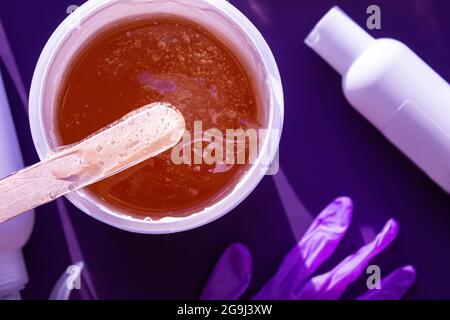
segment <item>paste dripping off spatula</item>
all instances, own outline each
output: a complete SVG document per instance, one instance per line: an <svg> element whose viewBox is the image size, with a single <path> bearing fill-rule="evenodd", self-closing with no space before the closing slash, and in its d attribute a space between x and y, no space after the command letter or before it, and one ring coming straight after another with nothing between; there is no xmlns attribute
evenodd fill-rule
<svg viewBox="0 0 450 320"><path fill-rule="evenodd" d="M185 122L183 116L168 103L153 103L138 109L124 116L124 117L78 143L62 148L58 151L53 153L46 159L34 165L12 174L0 181L0 222L7 221L26 211L54 200L75 190L82 188L111 176L139 163L155 156L175 146L181 139L185 130Z"/></svg>

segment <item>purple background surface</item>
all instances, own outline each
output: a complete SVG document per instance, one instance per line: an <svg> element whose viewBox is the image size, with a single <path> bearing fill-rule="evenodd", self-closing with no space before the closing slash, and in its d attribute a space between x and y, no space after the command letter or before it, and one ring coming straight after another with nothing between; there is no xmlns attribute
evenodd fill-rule
<svg viewBox="0 0 450 320"><path fill-rule="evenodd" d="M365 24L367 7L374 3L363 0L332 1L262 0L233 0L234 4L258 27L271 47L279 65L284 86L286 117L280 153L282 168L297 195L310 212L317 213L334 198L341 195L351 196L355 204L353 225L336 253L320 271L325 271L365 243L365 237L378 231L390 216L398 219L401 225L400 234L392 246L374 261L385 275L400 265L411 264L417 268L418 278L407 298L450 298L450 198L387 141L345 102L338 75L302 43L303 39L318 20L333 5L338 4L361 25ZM66 201L67 206L99 298L197 299L215 262L230 242L242 242L250 248L254 261L254 277L246 297L250 297L275 271L281 260L295 242L272 177L266 177L253 193L237 208L220 220L195 230L173 235L147 236L128 233L101 223L82 213ZM381 0L376 3L382 8L382 30L370 32L376 37L395 37L410 46L446 79L450 82L450 19L450 2L446 0ZM1 0L0 14L27 89L40 52L54 29L66 16L66 8L72 4L80 5L82 0ZM26 299L46 299L54 283L71 262L55 203L37 209L35 230L25 252L31 281L23 295ZM2 67L25 160L28 165L38 160L30 135L27 117L11 81ZM351 298L364 290L365 279L361 279L349 288L345 298Z"/></svg>

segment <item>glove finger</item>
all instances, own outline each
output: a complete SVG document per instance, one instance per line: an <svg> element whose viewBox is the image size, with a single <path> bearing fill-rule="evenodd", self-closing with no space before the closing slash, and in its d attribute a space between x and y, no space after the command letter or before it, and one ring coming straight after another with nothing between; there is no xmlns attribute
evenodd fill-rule
<svg viewBox="0 0 450 320"><path fill-rule="evenodd" d="M302 238L298 243L288 254L284 259L277 273L263 288L254 298L255 300L276 299L292 299L295 292L297 292L307 279L335 250L337 246L345 234L351 222L352 212L353 207L351 199L346 197L342 197L336 199L320 213Z"/></svg>
<svg viewBox="0 0 450 320"><path fill-rule="evenodd" d="M397 300L401 299L406 292L410 289L414 282L416 277L416 272L413 266L406 266L396 270L390 274L385 278L381 280L381 288L369 290L358 298L356 300Z"/></svg>
<svg viewBox="0 0 450 320"><path fill-rule="evenodd" d="M370 260L384 250L395 238L399 230L399 226L397 222L391 219L387 223L381 231L372 242L359 249L356 253L345 258L342 262L329 272L315 277L308 281L300 291L297 298L309 300L324 299L331 300L339 298L345 290L349 284L356 280L366 268Z"/></svg>
<svg viewBox="0 0 450 320"><path fill-rule="evenodd" d="M219 260L214 269L200 297L201 300L235 300L239 298L247 288L250 282L252 275L252 258L250 252L246 246L237 243L229 246Z"/></svg>

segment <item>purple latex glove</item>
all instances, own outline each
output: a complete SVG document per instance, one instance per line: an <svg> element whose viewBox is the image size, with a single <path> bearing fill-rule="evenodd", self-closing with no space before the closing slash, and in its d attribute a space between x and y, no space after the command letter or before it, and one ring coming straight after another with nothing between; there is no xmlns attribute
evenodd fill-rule
<svg viewBox="0 0 450 320"><path fill-rule="evenodd" d="M287 299L291 300L304 299L339 299L348 285L357 279L366 269L370 260L385 249L395 238L398 232L399 226L397 222L390 219L374 240L346 258L332 270L322 275L311 277L324 261L330 257L345 234L351 222L353 205L349 198L342 197L337 199L322 211L296 246L288 253L274 277L261 289L254 299ZM251 279L252 261L249 251L246 247L240 244L233 244L225 252L217 264L202 294L200 299L238 299L249 285ZM370 290L357 299L364 300L387 299L400 299L412 285L415 279L415 269L408 265L395 271L381 281L381 289Z"/></svg>

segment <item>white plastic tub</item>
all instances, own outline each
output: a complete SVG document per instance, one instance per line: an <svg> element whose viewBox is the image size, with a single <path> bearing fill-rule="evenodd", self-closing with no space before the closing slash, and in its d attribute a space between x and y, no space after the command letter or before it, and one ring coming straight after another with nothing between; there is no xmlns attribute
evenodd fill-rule
<svg viewBox="0 0 450 320"><path fill-rule="evenodd" d="M30 95L30 122L33 139L40 158L46 158L51 150L59 146L55 132L55 111L57 94L67 68L76 52L96 33L115 22L128 18L165 14L182 16L202 25L232 46L248 70L254 76L261 101L266 110L267 122L267 129L273 133L265 137L256 164L251 167L228 195L212 205L190 216L177 218L169 217L156 221L133 218L102 202L84 190L73 192L67 196L71 202L86 213L103 222L121 229L134 232L154 234L184 231L206 224L224 215L240 203L253 190L263 177L269 159L273 159L276 154L283 122L284 106L281 80L275 60L267 44L259 32L246 17L225 0L90 0L65 19L53 34L46 45L37 64L32 83Z"/></svg>

